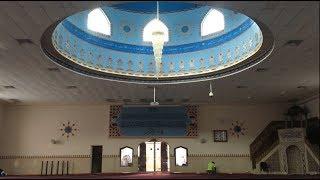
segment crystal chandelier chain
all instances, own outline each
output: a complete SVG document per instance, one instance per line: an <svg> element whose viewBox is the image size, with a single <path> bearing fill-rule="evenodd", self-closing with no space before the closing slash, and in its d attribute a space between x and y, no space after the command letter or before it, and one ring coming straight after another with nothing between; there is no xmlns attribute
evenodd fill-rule
<svg viewBox="0 0 320 180"><path fill-rule="evenodd" d="M154 56L156 71L156 77L158 78L160 72L161 64L162 53L164 42L164 32L159 29L156 28L152 33L152 44L153 48ZM159 3L157 0L157 12L156 17L157 15L157 19L159 22Z"/></svg>

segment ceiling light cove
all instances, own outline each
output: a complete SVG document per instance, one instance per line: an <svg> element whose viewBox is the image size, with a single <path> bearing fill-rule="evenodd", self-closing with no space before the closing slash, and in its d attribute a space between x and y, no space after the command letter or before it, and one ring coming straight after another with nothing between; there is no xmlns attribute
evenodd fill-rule
<svg viewBox="0 0 320 180"><path fill-rule="evenodd" d="M213 80L236 74L257 64L267 58L274 48L274 40L271 32L263 23L256 21L241 13L235 13L231 10L202 5L194 3L179 2L153 2L120 2L113 5L101 7L80 12L58 21L53 24L46 30L41 39L41 46L43 51L49 59L66 68L80 74L107 80L154 85L161 84L171 84Z"/></svg>

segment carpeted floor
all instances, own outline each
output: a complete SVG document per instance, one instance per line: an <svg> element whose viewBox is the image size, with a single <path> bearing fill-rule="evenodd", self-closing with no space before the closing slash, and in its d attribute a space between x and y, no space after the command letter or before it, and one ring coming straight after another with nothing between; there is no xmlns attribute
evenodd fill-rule
<svg viewBox="0 0 320 180"><path fill-rule="evenodd" d="M110 173L106 174L98 174L94 175L90 174L72 175L48 176L35 176L31 175L19 176L12 176L0 177L0 179L320 179L320 175L269 175L263 174L265 175L243 174L220 174L210 175L206 174L184 173Z"/></svg>

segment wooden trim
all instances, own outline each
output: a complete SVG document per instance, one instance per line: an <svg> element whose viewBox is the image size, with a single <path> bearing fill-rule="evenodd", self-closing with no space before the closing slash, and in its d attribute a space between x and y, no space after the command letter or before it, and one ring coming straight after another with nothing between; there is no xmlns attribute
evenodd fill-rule
<svg viewBox="0 0 320 180"><path fill-rule="evenodd" d="M30 155L2 155L1 157L0 155L0 160L5 159L40 159L57 158L91 158L91 155L38 155L34 156ZM250 157L250 154L188 154L188 157ZM118 155L102 155L102 158L118 158L120 157L119 153ZM171 154L171 155L169 156L174 158L175 156ZM137 158L137 155L133 155L134 158Z"/></svg>

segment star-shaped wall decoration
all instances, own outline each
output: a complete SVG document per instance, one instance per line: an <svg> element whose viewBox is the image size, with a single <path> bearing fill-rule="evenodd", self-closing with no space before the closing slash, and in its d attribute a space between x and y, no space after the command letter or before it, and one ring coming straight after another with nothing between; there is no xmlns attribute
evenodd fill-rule
<svg viewBox="0 0 320 180"><path fill-rule="evenodd" d="M238 139L240 135L244 135L246 134L246 130L248 130L243 126L244 124L243 122L239 123L238 121L234 121L236 122L232 123L232 127L229 129L230 133L232 136L236 136Z"/></svg>
<svg viewBox="0 0 320 180"><path fill-rule="evenodd" d="M72 125L69 120L67 123L62 123L62 127L63 126L60 130L62 132L62 136L64 136L68 138L71 136L74 136L79 130L80 129L76 128L76 123L72 123Z"/></svg>

